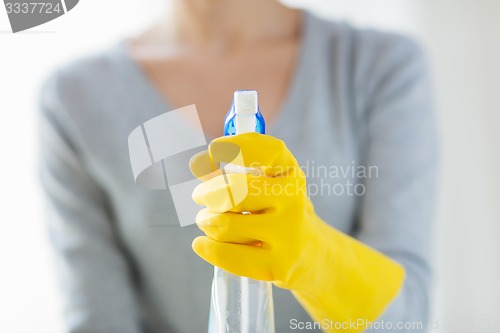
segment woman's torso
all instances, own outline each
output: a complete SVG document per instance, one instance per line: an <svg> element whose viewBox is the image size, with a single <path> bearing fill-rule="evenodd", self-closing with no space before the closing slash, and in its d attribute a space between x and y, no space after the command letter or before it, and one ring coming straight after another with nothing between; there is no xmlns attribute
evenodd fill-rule
<svg viewBox="0 0 500 333"><path fill-rule="evenodd" d="M116 229L137 280L137 289L144 315L153 332L202 332L207 328L212 267L196 256L191 249L191 241L201 233L195 226L179 227L170 194L167 190L147 190L136 186L132 175L128 153L127 138L132 130L146 121L172 109L128 55L123 43L103 54L73 65L62 72L72 84L66 86L65 100L66 108L79 128L78 136L87 168L108 195ZM355 186L360 181L353 173L357 165L363 162L363 148L367 139L367 132L363 120L363 111L366 107L359 72L370 59L356 59L365 45L359 33L343 24L327 22L305 13L304 37L291 80L285 93L280 112L274 118L267 133L284 140L308 176L309 193L319 216L341 231L352 233L356 226L356 210L359 200ZM288 332L290 320L309 321L309 317L289 292L275 288L276 332ZM232 96L228 96L228 107Z"/></svg>

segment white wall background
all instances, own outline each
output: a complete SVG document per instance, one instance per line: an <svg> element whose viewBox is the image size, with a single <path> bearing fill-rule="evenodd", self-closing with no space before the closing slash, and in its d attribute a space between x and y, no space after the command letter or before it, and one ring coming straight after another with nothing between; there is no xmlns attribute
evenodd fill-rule
<svg viewBox="0 0 500 333"><path fill-rule="evenodd" d="M348 19L356 24L406 32L416 36L426 45L434 72L442 140L443 161L436 258L438 273L435 317L439 320L439 328L431 332L458 333L500 332L500 259L500 173L500 37L500 2L495 0L288 0L287 3L309 7L327 17ZM36 179L36 96L41 80L56 66L74 57L98 50L142 27L162 10L162 0L82 0L74 10L59 19L25 33L11 35L5 10L0 7L0 150L2 154L0 158L0 222L0 332L25 333L62 333L57 292L41 218L41 198ZM458 325L454 319L462 319Z"/></svg>
<svg viewBox="0 0 500 333"><path fill-rule="evenodd" d="M438 256L439 272L439 309L441 317L476 319L483 322L484 327L474 329L470 327L453 329L453 332L500 332L500 241L500 186L500 65L498 61L500 57L500 2L487 0L473 1L440 0L428 2L420 8L421 33L428 46L433 60L438 92L443 143L443 189L440 215ZM486 323L488 319L495 318L496 323Z"/></svg>

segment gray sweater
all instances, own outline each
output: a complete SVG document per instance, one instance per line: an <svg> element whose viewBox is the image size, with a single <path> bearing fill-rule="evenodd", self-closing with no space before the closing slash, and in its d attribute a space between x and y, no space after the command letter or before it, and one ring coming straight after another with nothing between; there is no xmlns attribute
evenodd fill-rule
<svg viewBox="0 0 500 333"><path fill-rule="evenodd" d="M207 328L210 290L213 268L192 252L191 241L202 233L194 226L179 228L169 190L145 190L134 183L128 154L127 137L132 130L144 122L171 109L127 54L124 42L100 54L77 61L55 72L44 85L41 95L41 177L48 201L46 219L64 294L64 309L68 332L104 333L171 332L188 333L205 332ZM268 129L269 134L284 140L308 175L310 195L318 215L335 228L350 234L403 264L407 272L404 288L382 317L387 322L424 321L428 318L431 275L433 208L435 197L436 146L433 114L424 58L420 49L413 41L397 35L353 28L346 24L326 21L305 12L303 40L297 67L282 110L276 120ZM312 321L288 290L274 288L276 333L291 332L290 320Z"/></svg>

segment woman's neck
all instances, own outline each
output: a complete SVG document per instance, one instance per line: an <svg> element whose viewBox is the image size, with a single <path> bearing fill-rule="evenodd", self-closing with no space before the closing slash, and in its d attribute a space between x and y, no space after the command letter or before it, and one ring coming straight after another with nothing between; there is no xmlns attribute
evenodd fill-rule
<svg viewBox="0 0 500 333"><path fill-rule="evenodd" d="M162 24L149 32L149 41L155 44L168 42L168 44L186 48L190 48L205 52L226 53L236 49L242 45L257 42L269 42L297 37L299 26L300 15L298 11L285 7L275 0L174 0L171 9L167 18L163 20Z"/></svg>

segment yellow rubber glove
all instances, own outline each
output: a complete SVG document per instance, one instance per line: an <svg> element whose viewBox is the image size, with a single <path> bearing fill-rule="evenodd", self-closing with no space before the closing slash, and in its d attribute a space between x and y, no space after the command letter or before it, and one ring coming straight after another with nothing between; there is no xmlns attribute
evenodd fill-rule
<svg viewBox="0 0 500 333"><path fill-rule="evenodd" d="M197 154L190 160L190 168L194 175L204 181L193 192L194 201L206 207L197 215L197 225L207 235L196 238L193 242L193 250L201 257L210 263L234 274L260 280L271 281L276 285L290 290L316 322L332 321L338 325L328 325L327 332L362 332L366 325L353 326L348 323L376 320L400 290L404 279L404 268L382 254L328 225L315 214L313 206L306 193L306 179L296 160L283 142L270 136L252 133L216 138L210 145L208 151ZM261 174L224 174L218 169L221 161L257 169Z"/></svg>

